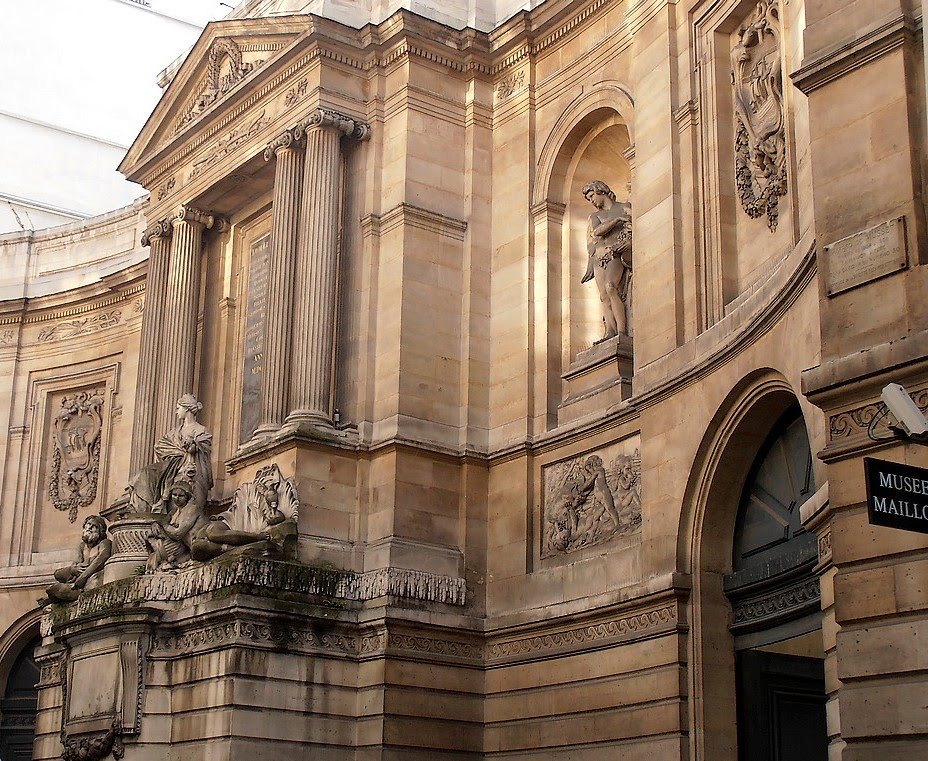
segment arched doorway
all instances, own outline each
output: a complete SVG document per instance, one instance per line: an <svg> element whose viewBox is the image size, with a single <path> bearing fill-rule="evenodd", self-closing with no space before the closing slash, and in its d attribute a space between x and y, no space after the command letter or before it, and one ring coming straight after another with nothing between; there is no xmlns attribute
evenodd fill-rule
<svg viewBox="0 0 928 761"><path fill-rule="evenodd" d="M807 692L788 683L796 671L790 658L813 658L813 706L819 718L826 698L821 678L824 659L818 582L812 539L802 528L799 509L809 498L822 499L807 428L795 392L782 374L764 367L743 378L718 409L700 445L684 498L678 546L679 568L692 574L690 647L687 666L690 688L689 709L693 759L700 761L762 761L769 758L791 758L775 753L804 743L800 721L792 716L806 710L788 695ZM776 711L774 730L766 731L765 749L773 742L774 755L755 753L749 741L762 735L751 723ZM827 741L824 727L815 720L816 746ZM759 677L769 677L766 685L757 685Z"/></svg>
<svg viewBox="0 0 928 761"><path fill-rule="evenodd" d="M732 571L724 576L724 590L731 604L735 659L738 758L742 761L827 761L826 701L819 582L814 570L817 560L816 538L803 529L799 509L816 491L810 445L800 410L797 405L790 407L774 425L753 462L741 496L733 538Z"/></svg>
<svg viewBox="0 0 928 761"><path fill-rule="evenodd" d="M35 722L37 709L37 684L39 680L39 670L34 659L34 653L40 642L40 638L36 637L23 647L12 661L0 701L0 761L27 761L32 760Z"/></svg>

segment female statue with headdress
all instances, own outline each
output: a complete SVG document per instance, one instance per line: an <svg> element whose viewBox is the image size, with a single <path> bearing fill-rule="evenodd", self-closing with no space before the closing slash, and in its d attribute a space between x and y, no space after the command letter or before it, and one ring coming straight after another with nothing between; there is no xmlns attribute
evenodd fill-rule
<svg viewBox="0 0 928 761"><path fill-rule="evenodd" d="M208 493L213 484L210 456L212 444L212 434L195 419L203 405L191 394L185 394L178 399L176 411L179 425L160 439L155 446L157 461L142 468L136 475L129 487L129 499L131 512L165 513L169 510L171 488L176 480L186 480L191 486L193 503L201 509L205 506Z"/></svg>

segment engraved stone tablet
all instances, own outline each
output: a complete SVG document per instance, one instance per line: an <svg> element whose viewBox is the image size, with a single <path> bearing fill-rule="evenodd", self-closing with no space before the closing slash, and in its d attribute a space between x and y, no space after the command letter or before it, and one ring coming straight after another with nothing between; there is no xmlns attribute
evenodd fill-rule
<svg viewBox="0 0 928 761"><path fill-rule="evenodd" d="M897 271L904 269L908 266L904 220L902 216L837 241L824 247L824 268L828 295L832 296Z"/></svg>
<svg viewBox="0 0 928 761"><path fill-rule="evenodd" d="M270 234L253 241L250 250L247 289L248 294L245 321L242 386L240 441L244 442L250 439L259 423L260 397L263 378L265 358L266 311L268 298L268 265Z"/></svg>
<svg viewBox="0 0 928 761"><path fill-rule="evenodd" d="M117 688L120 670L119 653L116 649L88 654L73 659L68 682L68 698L66 718L68 722L115 716L117 705Z"/></svg>

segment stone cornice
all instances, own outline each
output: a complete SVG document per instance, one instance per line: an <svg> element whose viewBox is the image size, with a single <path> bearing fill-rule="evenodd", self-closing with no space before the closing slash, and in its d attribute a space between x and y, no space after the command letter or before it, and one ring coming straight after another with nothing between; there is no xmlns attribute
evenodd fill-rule
<svg viewBox="0 0 928 761"><path fill-rule="evenodd" d="M799 90L808 95L816 89L898 48L908 42L914 41L915 33L914 28L905 16L901 15L879 26L863 32L860 36L847 43L832 50L820 54L791 75L792 80Z"/></svg>

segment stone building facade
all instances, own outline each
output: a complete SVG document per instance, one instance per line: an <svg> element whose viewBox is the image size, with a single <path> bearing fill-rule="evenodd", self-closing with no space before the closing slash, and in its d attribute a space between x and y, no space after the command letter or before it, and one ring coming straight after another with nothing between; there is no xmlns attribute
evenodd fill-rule
<svg viewBox="0 0 928 761"><path fill-rule="evenodd" d="M1 238L0 364L3 368L0 539L0 727L9 757L58 758L162 758L490 759L911 759L928 749L928 542L923 534L869 525L863 456L928 466L925 446L894 436L879 393L890 382L902 383L922 409L928 407L928 317L925 313L923 160L926 126L920 8L907 0L546 0L528 11L482 3L365 16L357 7L262 1L206 28L120 167L151 193L146 202L71 227ZM106 546L108 562L84 587L35 605L57 570L70 568L89 515L105 516L113 543L84 540L81 559ZM206 523L172 546L163 534L188 503L204 512ZM23 687L37 673L37 709Z"/></svg>

